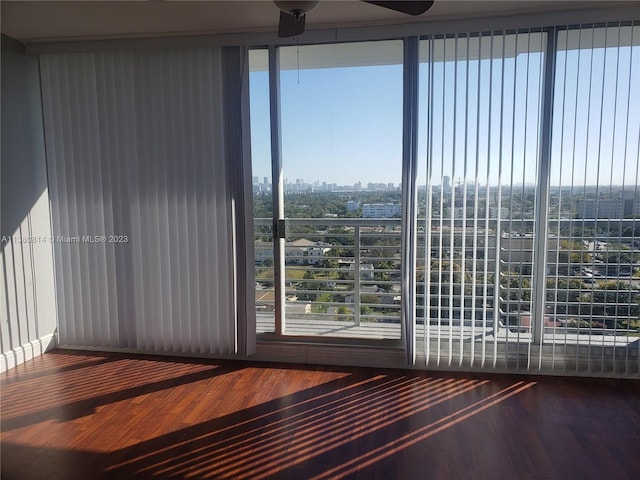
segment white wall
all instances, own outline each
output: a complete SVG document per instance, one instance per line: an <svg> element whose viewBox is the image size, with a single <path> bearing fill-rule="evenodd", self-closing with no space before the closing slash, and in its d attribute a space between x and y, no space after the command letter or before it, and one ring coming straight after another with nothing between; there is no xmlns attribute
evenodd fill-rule
<svg viewBox="0 0 640 480"><path fill-rule="evenodd" d="M1 60L1 188L0 193L2 249L0 255L1 276L0 281L0 371L4 371L39 355L53 345L56 326L56 314L50 220L38 61L37 55L25 55L22 44L3 34L1 42L2 51Z"/></svg>

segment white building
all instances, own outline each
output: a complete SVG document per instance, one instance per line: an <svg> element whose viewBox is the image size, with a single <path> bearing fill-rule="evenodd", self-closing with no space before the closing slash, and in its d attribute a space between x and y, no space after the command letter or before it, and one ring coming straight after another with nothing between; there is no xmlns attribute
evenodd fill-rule
<svg viewBox="0 0 640 480"><path fill-rule="evenodd" d="M374 281L374 264L360 264L360 276L361 280L366 281ZM355 278L355 267L352 263L349 268L350 272L349 273L349 278Z"/></svg>
<svg viewBox="0 0 640 480"><path fill-rule="evenodd" d="M380 203L376 203L374 204L364 204L362 208L362 218L393 218L401 216L401 205L397 204L388 203L384 204Z"/></svg>

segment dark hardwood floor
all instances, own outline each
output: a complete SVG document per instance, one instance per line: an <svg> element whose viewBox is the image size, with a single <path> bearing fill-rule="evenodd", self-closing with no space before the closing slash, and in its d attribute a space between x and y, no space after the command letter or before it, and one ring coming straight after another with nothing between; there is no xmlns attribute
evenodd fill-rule
<svg viewBox="0 0 640 480"><path fill-rule="evenodd" d="M179 478L260 479L272 478L295 479L355 478L360 479L640 479L640 381L448 374L407 371L215 361L103 353L54 351L1 375L1 479L136 479Z"/></svg>

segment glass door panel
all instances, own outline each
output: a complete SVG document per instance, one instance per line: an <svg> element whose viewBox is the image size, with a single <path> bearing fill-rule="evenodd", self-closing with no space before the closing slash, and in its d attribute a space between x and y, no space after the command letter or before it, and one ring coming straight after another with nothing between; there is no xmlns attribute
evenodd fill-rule
<svg viewBox="0 0 640 480"><path fill-rule="evenodd" d="M275 332L275 285L273 227L273 208L271 164L270 129L268 49L249 50L250 75L249 80L250 97L251 139L253 183L255 266L255 281L256 323L257 333Z"/></svg>
<svg viewBox="0 0 640 480"><path fill-rule="evenodd" d="M284 47L279 48L280 64L282 158L284 177L284 208L286 224L285 253L285 335L343 337L365 339L399 339L401 335L400 320L400 224L401 210L403 43L395 41Z"/></svg>

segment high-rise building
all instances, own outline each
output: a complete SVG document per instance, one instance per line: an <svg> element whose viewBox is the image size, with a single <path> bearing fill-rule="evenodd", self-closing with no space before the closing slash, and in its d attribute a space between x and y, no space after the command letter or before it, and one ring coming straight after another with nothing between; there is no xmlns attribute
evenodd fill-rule
<svg viewBox="0 0 640 480"><path fill-rule="evenodd" d="M637 216L640 212L640 202L637 201L633 192L625 192L614 195L609 198L583 198L577 200L577 217L584 219L609 218L627 218Z"/></svg>
<svg viewBox="0 0 640 480"><path fill-rule="evenodd" d="M444 176L443 179L442 189L446 192L450 191L451 187L450 181L450 177L448 176Z"/></svg>

